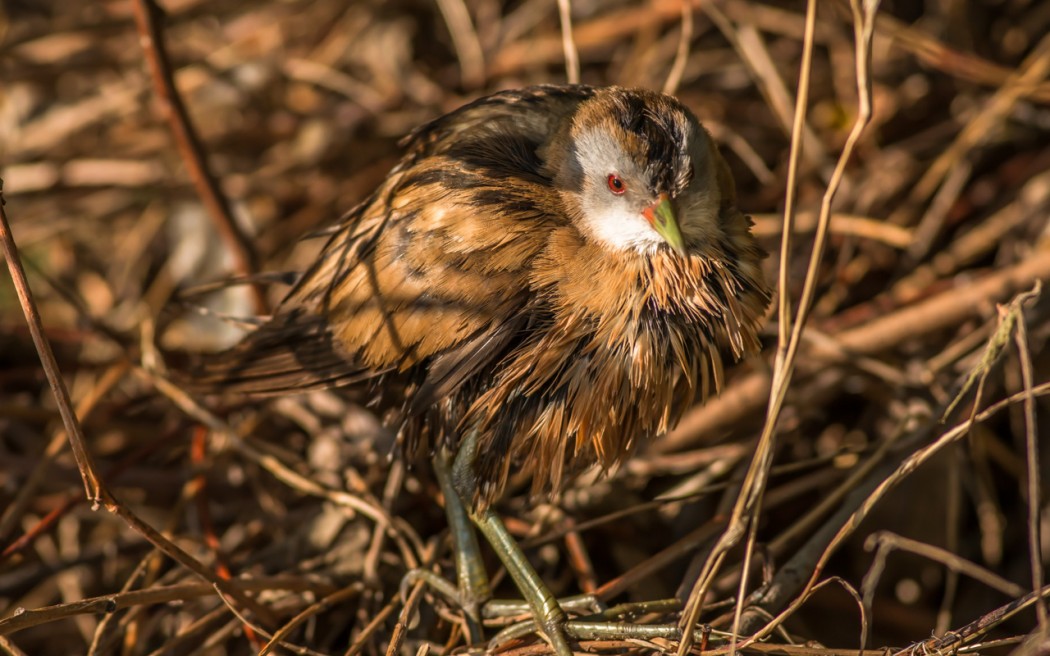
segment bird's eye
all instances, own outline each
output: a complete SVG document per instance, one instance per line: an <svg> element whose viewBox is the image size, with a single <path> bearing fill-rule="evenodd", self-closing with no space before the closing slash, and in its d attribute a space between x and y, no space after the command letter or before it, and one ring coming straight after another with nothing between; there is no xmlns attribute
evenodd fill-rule
<svg viewBox="0 0 1050 656"><path fill-rule="evenodd" d="M618 175L614 174L609 174L607 180L608 188L613 194L622 195L626 190L626 185Z"/></svg>

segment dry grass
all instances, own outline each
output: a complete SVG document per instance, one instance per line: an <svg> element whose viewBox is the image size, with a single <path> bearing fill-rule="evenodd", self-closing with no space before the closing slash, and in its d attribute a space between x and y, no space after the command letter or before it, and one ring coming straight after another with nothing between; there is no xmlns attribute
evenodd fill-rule
<svg viewBox="0 0 1050 656"><path fill-rule="evenodd" d="M369 413L330 393L234 407L203 407L165 379L165 367L184 364L186 351L221 348L239 334L236 322L273 306L287 280L257 273L301 269L319 245L298 237L322 228L373 188L396 157L396 140L418 123L493 89L566 79L676 89L723 145L736 174L741 200L771 256L767 273L781 280L780 308L771 313L764 356L733 371L724 391L611 478L581 480L553 503L532 503L518 485L498 507L558 594L590 592L609 605L678 597L629 617L665 635L691 615L709 627L691 652L858 653L858 649L1037 653L1047 636L1043 573L1050 402L1050 308L1039 287L1050 275L1050 1L883 3L872 22L845 0L803 3L724 0L684 8L678 0L648 2L441 0L271 2L170 0L163 24L153 24L145 0L67 2L0 1L0 156L7 214L54 359L39 359L14 286L0 285L0 652L9 654L442 653L464 647L458 608L419 584L398 593L404 573L415 566L450 573L447 533L431 474L389 459L391 441ZM690 645L650 635L582 641L583 650L602 653L684 652ZM258 283L197 294L186 301L187 289L232 276L250 276ZM528 635L499 645L498 653L543 654L545 644ZM60 372L72 401L57 401L46 376ZM792 239L782 240L785 206L794 217Z"/></svg>

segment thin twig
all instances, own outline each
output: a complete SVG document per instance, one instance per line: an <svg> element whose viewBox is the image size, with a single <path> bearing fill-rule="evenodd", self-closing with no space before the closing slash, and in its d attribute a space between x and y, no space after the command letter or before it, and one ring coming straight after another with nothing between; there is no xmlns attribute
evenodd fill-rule
<svg viewBox="0 0 1050 656"><path fill-rule="evenodd" d="M168 124L184 163L202 202L206 208L227 248L234 258L236 272L243 276L249 276L258 270L256 255L250 241L239 228L229 203L208 166L203 146L173 79L171 63L165 47L162 23L162 11L153 0L134 0L133 7L141 45L145 52L156 96L162 113ZM251 285L256 313L265 314L267 304L262 289L256 285Z"/></svg>
<svg viewBox="0 0 1050 656"><path fill-rule="evenodd" d="M230 588L227 582L218 578L206 567L143 521L114 498L97 475L95 466L85 444L85 438L49 343L43 334L42 322L26 278L6 214L2 180L0 180L0 240L13 282L34 343L56 402L90 501L95 509L102 504L111 512L119 516L140 534L168 555L198 574L247 607L251 608L263 619L273 621L270 612L236 589Z"/></svg>
<svg viewBox="0 0 1050 656"><path fill-rule="evenodd" d="M485 75L485 67L483 51L477 32L474 27L468 10L463 0L436 0L440 11L449 30L460 66L462 83L466 88L475 88L480 86L484 83Z"/></svg>
<svg viewBox="0 0 1050 656"><path fill-rule="evenodd" d="M921 643L892 653L892 656L902 656L914 654L935 654L955 652L971 638L983 635L993 628L1035 603L1046 599L1050 592L1050 586L1046 586L997 608L965 626L942 637L930 639ZM1023 653L1022 649L1013 653Z"/></svg>
<svg viewBox="0 0 1050 656"><path fill-rule="evenodd" d="M363 587L362 583L358 581L321 599L307 607L286 623L271 636L270 640L258 651L258 656L265 656L282 644L287 636L297 627L307 620L323 612L334 605L342 603L360 594Z"/></svg>
<svg viewBox="0 0 1050 656"><path fill-rule="evenodd" d="M738 542L746 528L748 515L757 510L767 479L772 459L775 430L794 370L794 361L801 343L802 333L812 306L817 284L817 269L822 259L831 215L831 205L853 151L870 119L872 113L870 70L871 43L878 0L851 0L856 44L855 58L858 99L858 115L837 163L821 202L820 214L803 289L789 339L785 344L786 329L782 325L777 356L774 363L772 393L764 427L753 459L732 512L729 524L710 555L692 591L680 625L683 630L683 641L678 650L678 656L685 656L691 647L689 630L698 619L706 593L730 548ZM808 97L809 67L803 65L800 72L799 99ZM781 298L786 297L788 292L785 253L782 261ZM816 1L810 0L806 17L815 22ZM808 29L804 48L813 50L812 30ZM781 303L781 322L790 318L786 302ZM785 218L785 242L790 229L790 222ZM803 123L801 108L796 113L796 122ZM793 141L793 147L799 147L798 142Z"/></svg>
<svg viewBox="0 0 1050 656"><path fill-rule="evenodd" d="M830 558L847 538L852 535L882 498L904 478L946 447L968 434L973 424L967 420L946 431L932 443L916 451L903 460L889 476L881 481L869 495L864 487L858 488L856 497L860 497L859 506L838 524L839 529L823 547L811 570L811 574L801 593L769 623L746 640L740 647L745 647L768 636L799 608L810 596ZM1021 393L999 401L978 414L974 419L978 422L984 422L1015 403L1023 401L1029 394ZM1050 382L1034 387L1031 391L1031 395L1042 396L1050 395ZM783 598L790 591L786 589L777 590ZM847 503L843 509L851 508Z"/></svg>
<svg viewBox="0 0 1050 656"><path fill-rule="evenodd" d="M0 636L0 653L2 653L6 656L28 656L28 654L19 648L12 642L3 636Z"/></svg>
<svg viewBox="0 0 1050 656"><path fill-rule="evenodd" d="M663 93L672 95L676 93L681 81L689 56L689 49L693 34L693 11L692 0L681 0L682 10L681 32L675 58L663 88Z"/></svg>
<svg viewBox="0 0 1050 656"><path fill-rule="evenodd" d="M205 461L207 454L207 439L210 432L202 426L195 426L190 447L190 457L195 467L200 473L187 483L187 487L196 504L197 516L204 542L210 550L214 560L214 569L217 576L228 580L233 578L226 555L216 532L209 505L209 499L207 493L207 477L205 473ZM258 649L264 645L250 625L244 624L245 637Z"/></svg>
<svg viewBox="0 0 1050 656"><path fill-rule="evenodd" d="M0 635L8 635L24 629L80 614L115 611L138 606L171 603L216 595L216 590L212 584L202 582L153 587L139 590L131 590L30 610L16 610L14 614L0 621ZM274 577L251 579L237 579L229 582L230 587L244 592L273 590L308 591L326 594L334 590L332 585L299 577L278 576Z"/></svg>
<svg viewBox="0 0 1050 656"><path fill-rule="evenodd" d="M580 65L578 52L573 37L573 33L570 0L558 0L559 16L561 27L562 43L565 61L567 81L571 84L576 84L580 82Z"/></svg>
<svg viewBox="0 0 1050 656"><path fill-rule="evenodd" d="M693 586L680 622L683 638L678 650L678 656L684 656L691 648L691 629L699 618L704 598L718 571L727 552L741 537L745 529L745 515L760 497L772 458L773 437L772 428L780 408L776 399L771 401L766 427L761 437L728 525L705 562L700 574ZM804 124L809 84L817 1L810 0L807 5L807 30L803 48L803 60L800 66L800 78L789 159L789 168L779 284L779 299L780 335L777 360L774 366L774 380L783 379L786 388L786 379L776 372L782 371L786 360L783 354L787 348L790 322L790 301L788 291L788 269L798 165L802 149L801 132ZM718 10L709 8L709 13L719 14ZM782 402L784 394L774 394Z"/></svg>
<svg viewBox="0 0 1050 656"><path fill-rule="evenodd" d="M1019 315L1015 323L1014 338L1017 347L1024 395L1024 411L1027 477L1026 475L1027 521L1032 588L1035 592L1043 588L1044 576L1043 555L1041 533L1042 490L1040 480L1040 464L1036 422L1035 399L1032 392L1033 382L1032 361L1028 346L1028 335L1022 307L1025 301L1037 298L1041 291L1041 281L1037 281L1034 291L1019 298L1008 311L1015 310ZM1035 602L1037 616L1040 629L1046 632L1048 625L1048 613L1046 604L1042 598Z"/></svg>
<svg viewBox="0 0 1050 656"><path fill-rule="evenodd" d="M865 543L865 549L896 549L909 552L943 564L946 568L963 574L1007 596L1018 597L1025 595L1024 588L946 549L914 540L885 531L880 531L869 536Z"/></svg>
<svg viewBox="0 0 1050 656"><path fill-rule="evenodd" d="M55 459L61 451L67 440L67 431L61 430L56 432L41 455L29 476L20 481L16 495L0 517L0 540L4 539L21 518L41 484L44 483ZM112 388L122 380L130 365L125 360L115 364L104 373L88 395L81 400L76 409L76 415L83 421ZM0 553L0 562L8 555L9 546Z"/></svg>
<svg viewBox="0 0 1050 656"><path fill-rule="evenodd" d="M87 496L95 508L108 496L103 484L96 473L96 468L85 445L85 438L49 342L44 335L43 324L24 270L5 210L6 201L3 192L3 180L0 178L0 240L11 278L45 374L54 397L79 470L84 483Z"/></svg>
<svg viewBox="0 0 1050 656"><path fill-rule="evenodd" d="M264 627L255 623L248 617L235 605L230 602L222 591L216 589L219 598L227 607L230 611L243 625L251 628L256 635L260 635L269 640L273 639L272 634ZM326 656L326 655L311 649L282 640L277 640L279 645L295 654L303 656Z"/></svg>
<svg viewBox="0 0 1050 656"><path fill-rule="evenodd" d="M1032 50L1014 74L1000 86L976 116L969 119L966 125L949 147L943 150L932 164L927 167L923 175L910 191L908 197L889 218L891 223L905 224L909 222L914 209L932 196L952 168L965 158L967 153L997 133L997 127L1019 100L1030 92L1050 74L1050 35L1046 35Z"/></svg>

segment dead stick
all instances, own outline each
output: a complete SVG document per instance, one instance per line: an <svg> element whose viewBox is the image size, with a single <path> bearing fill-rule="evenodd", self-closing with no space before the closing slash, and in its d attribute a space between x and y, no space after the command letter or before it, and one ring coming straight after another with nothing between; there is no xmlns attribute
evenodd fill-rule
<svg viewBox="0 0 1050 656"><path fill-rule="evenodd" d="M153 0L133 0L135 20L149 67L154 89L161 111L170 128L181 156L200 199L207 209L222 239L234 258L236 272L243 276L250 276L258 271L257 259L251 243L239 228L233 216L230 205L208 167L203 147L174 82L170 61L165 47L162 26L163 13ZM265 297L260 287L252 285L255 308L260 315L266 311Z"/></svg>
<svg viewBox="0 0 1050 656"><path fill-rule="evenodd" d="M2 180L0 180L0 241L14 287L27 322L32 339L42 365L71 445L75 460L85 485L86 496L96 505L104 500L105 492L89 453L84 445L84 437L76 417L68 391L61 376L56 359L48 341L44 336L42 321L31 291L6 214Z"/></svg>
<svg viewBox="0 0 1050 656"><path fill-rule="evenodd" d="M948 328L976 316L990 303L1001 301L1030 286L1037 280L1050 280L1050 254L1043 250L1033 254L1018 264L965 285L955 286L923 301L899 309L887 315L833 336L836 347L810 344L805 360L808 367L846 360L850 354L869 355L889 349L906 340L919 338L925 334ZM718 435L736 423L760 413L769 396L771 378L765 371L750 374L738 380L719 396L687 414L677 428L652 447L663 454L692 447L708 435Z"/></svg>
<svg viewBox="0 0 1050 656"><path fill-rule="evenodd" d="M276 625L275 616L269 609L230 585L229 581L217 576L197 560L158 532L119 502L104 485L85 445L85 438L51 347L44 335L41 318L30 289L6 215L2 179L0 179L0 245L33 340L53 394L89 499L96 510L101 504L110 512L120 516L134 530L167 555L214 585L217 589L255 612L260 619L270 625Z"/></svg>

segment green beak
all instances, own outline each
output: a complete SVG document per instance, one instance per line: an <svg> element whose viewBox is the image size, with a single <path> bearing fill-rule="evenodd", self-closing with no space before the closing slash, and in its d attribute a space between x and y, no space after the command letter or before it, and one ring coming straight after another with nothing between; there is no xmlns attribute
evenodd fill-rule
<svg viewBox="0 0 1050 656"><path fill-rule="evenodd" d="M655 231L675 250L680 253L685 254L685 247L683 238L679 228L674 208L669 197L666 193L661 193L655 204L643 210L643 214L650 223Z"/></svg>

